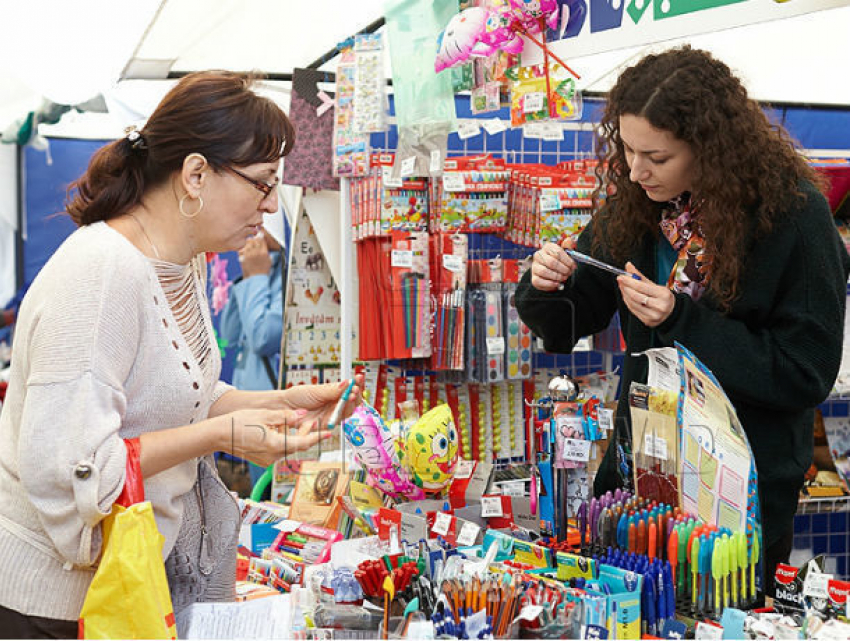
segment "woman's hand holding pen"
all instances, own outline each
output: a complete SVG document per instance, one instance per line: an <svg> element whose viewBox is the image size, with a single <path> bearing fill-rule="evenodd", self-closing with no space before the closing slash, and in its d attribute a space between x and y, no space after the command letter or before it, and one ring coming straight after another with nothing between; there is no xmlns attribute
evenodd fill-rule
<svg viewBox="0 0 850 641"><path fill-rule="evenodd" d="M554 291L561 288L574 272L577 266L575 262L563 249L575 249L576 241L572 238L567 238L559 244L547 243L534 254L531 270L531 283L534 288L541 291Z"/></svg>
<svg viewBox="0 0 850 641"><path fill-rule="evenodd" d="M628 262L625 267L627 272L638 275L639 279L623 276L616 277L624 301L629 310L642 322L649 327L656 327L665 321L673 311L675 304L675 295L665 286L659 285L646 278L636 269L632 263Z"/></svg>
<svg viewBox="0 0 850 641"><path fill-rule="evenodd" d="M305 410L303 422L323 428L327 426L337 404L347 389L350 381L346 380L340 383L329 383L318 385L307 385L295 386L283 391L271 392L274 396L273 407L282 409L297 410ZM363 388L364 378L361 374L354 377L354 385L350 392L340 417L340 421L350 415L354 409L361 401L361 392Z"/></svg>

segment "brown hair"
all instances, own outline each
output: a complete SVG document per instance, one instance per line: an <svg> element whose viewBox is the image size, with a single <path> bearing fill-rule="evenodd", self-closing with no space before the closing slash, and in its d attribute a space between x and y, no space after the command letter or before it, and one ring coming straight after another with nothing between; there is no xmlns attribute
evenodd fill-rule
<svg viewBox="0 0 850 641"><path fill-rule="evenodd" d="M79 226L117 217L139 204L147 190L162 183L174 172L181 170L185 158L192 153L200 153L217 172L228 165L242 166L264 162L273 162L290 152L295 138L293 126L284 113L272 100L258 95L252 89L256 77L229 72L209 71L187 75L168 92L140 131L141 137L135 143L128 137L109 143L95 153L85 173L69 187L65 210Z"/></svg>
<svg viewBox="0 0 850 641"><path fill-rule="evenodd" d="M620 116L628 114L645 118L655 128L665 130L691 146L695 159L692 197L699 203L699 219L706 237L706 249L713 262L710 289L722 308L727 310L738 295L746 242L769 232L783 211L801 197L800 180L809 180L822 188L823 181L797 152L787 131L769 121L758 104L749 98L741 82L726 65L708 53L685 46L647 57L623 72L609 94L600 127L598 153L607 166L596 171L613 190L593 247L604 248L614 259L624 262L646 233L657 234L661 205L652 202L639 185L631 182L619 125Z"/></svg>

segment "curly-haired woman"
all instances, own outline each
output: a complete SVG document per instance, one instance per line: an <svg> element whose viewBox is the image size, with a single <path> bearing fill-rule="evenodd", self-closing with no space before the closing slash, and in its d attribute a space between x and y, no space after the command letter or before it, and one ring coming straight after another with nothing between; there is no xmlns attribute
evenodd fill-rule
<svg viewBox="0 0 850 641"><path fill-rule="evenodd" d="M649 56L624 71L609 94L600 129L600 154L610 198L577 240L577 249L639 277L617 276L573 261L562 249L574 246L571 240L543 246L534 256L533 265L521 284L515 300L522 318L551 352L570 352L579 338L603 330L617 311L627 346L615 431L617 443L629 438L628 390L631 383L646 381L647 361L634 355L650 348L684 344L713 371L731 400L750 440L758 470L769 593L775 564L789 558L799 489L812 457L813 408L828 396L840 364L849 259L836 231L816 174L795 150L786 132L770 122L728 67L705 52L684 47ZM610 447L595 480L597 494L621 483L615 447Z"/></svg>

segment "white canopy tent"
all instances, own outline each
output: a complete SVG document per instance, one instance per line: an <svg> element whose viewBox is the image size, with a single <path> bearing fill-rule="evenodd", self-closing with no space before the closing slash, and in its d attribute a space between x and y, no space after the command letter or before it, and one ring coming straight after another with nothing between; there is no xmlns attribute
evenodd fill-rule
<svg viewBox="0 0 850 641"><path fill-rule="evenodd" d="M86 0L33 0L4 4L6 28L0 42L0 131L15 133L16 121L46 101L74 106L102 94L109 113L67 112L57 125L39 127L44 135L86 138L120 137L125 127L144 119L171 85L167 74L205 69L257 70L272 74L286 73L319 59L341 41L383 16L385 0L312 0L308 3L289 0ZM700 34L649 45L619 47L616 38L591 55L580 55L588 49L574 46L580 39L558 41L552 47L582 74L581 89L605 92L621 68L650 48L662 48L685 41L710 50L737 70L747 83L753 96L764 101L850 106L850 84L845 66L850 57L850 0L794 0L786 5L800 8L794 17L747 25L729 30L704 33L706 25L688 32ZM14 292L13 230L17 222L16 165L10 146L2 145L0 157L0 305ZM722 9L730 11L760 3L767 7L765 19L777 17L774 0L743 0ZM288 85L269 81L264 90L287 109ZM647 2L651 0L610 0L611 7ZM539 57L533 44L528 46L530 60ZM332 59L320 68L332 71L336 65ZM635 42L633 38L622 38L622 46ZM686 17L700 25L700 15Z"/></svg>

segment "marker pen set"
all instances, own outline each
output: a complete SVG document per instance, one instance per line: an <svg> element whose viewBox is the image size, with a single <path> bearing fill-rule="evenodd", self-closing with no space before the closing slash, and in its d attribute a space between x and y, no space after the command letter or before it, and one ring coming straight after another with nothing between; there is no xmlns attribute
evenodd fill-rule
<svg viewBox="0 0 850 641"><path fill-rule="evenodd" d="M669 564L678 610L699 617L719 616L726 607L744 608L752 605L757 597L756 575L759 567L760 555L759 540L751 523L747 533L709 525L671 506L637 498L619 491L608 493L599 499L594 498L580 505L577 516L582 551L603 562L618 562L623 559L629 569L636 563L628 560L636 556L645 559L650 563L659 560Z"/></svg>

